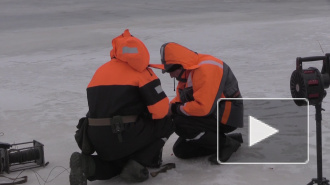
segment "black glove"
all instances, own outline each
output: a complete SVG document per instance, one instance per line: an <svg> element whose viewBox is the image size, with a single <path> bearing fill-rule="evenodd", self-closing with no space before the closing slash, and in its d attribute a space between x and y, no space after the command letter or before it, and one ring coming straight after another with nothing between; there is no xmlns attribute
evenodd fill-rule
<svg viewBox="0 0 330 185"><path fill-rule="evenodd" d="M178 114L178 110L182 104L183 103L177 102L173 104L171 104L171 108L172 114Z"/></svg>
<svg viewBox="0 0 330 185"><path fill-rule="evenodd" d="M186 87L188 88L180 89L179 88L180 99L182 103L191 102L189 101L194 101L193 92L193 88L191 87Z"/></svg>

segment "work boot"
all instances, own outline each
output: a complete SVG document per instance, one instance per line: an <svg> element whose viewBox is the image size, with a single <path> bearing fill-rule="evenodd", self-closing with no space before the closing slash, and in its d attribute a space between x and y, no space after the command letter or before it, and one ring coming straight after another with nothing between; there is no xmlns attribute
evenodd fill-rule
<svg viewBox="0 0 330 185"><path fill-rule="evenodd" d="M226 142L223 148L220 148L219 158L221 162L225 162L229 159L232 154L234 152L239 148L241 142L242 144L243 142L242 134L240 133L232 133L225 136L227 136L226 138L230 138L231 138L233 145L232 147L228 146L226 146L227 142L227 139L226 140ZM211 165L217 165L221 164L217 161L217 154L212 154L208 159ZM231 152L232 150L233 152Z"/></svg>
<svg viewBox="0 0 330 185"><path fill-rule="evenodd" d="M228 161L228 160L234 152L236 152L241 145L241 143L240 142L235 140L230 137L226 137L226 140L224 145L220 148L219 153L219 159L221 162L225 162Z"/></svg>
<svg viewBox="0 0 330 185"><path fill-rule="evenodd" d="M225 135L241 143L243 143L243 138L241 133L232 133Z"/></svg>
<svg viewBox="0 0 330 185"><path fill-rule="evenodd" d="M134 160L129 160L123 169L120 175L120 177L126 180L126 181L133 182L142 182L148 179L149 175L149 173L148 169L139 163Z"/></svg>
<svg viewBox="0 0 330 185"><path fill-rule="evenodd" d="M71 169L69 178L70 182L70 185L87 185L87 178L90 176L94 175L95 171L95 164L91 156L84 155L77 152L75 152L71 155L70 160L70 167Z"/></svg>

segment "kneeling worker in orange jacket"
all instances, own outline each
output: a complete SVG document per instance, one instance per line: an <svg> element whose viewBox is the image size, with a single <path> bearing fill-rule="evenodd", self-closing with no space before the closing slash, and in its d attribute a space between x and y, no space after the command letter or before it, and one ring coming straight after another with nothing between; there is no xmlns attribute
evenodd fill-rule
<svg viewBox="0 0 330 185"><path fill-rule="evenodd" d="M243 100L227 101L220 101L219 112L219 123L217 123L217 100L220 98L241 98L237 80L228 65L222 61L210 55L200 54L190 50L176 43L171 42L162 45L160 51L162 64L151 64L150 67L161 68L165 72L169 73L172 78L176 78L179 82L177 86L176 96L170 103L170 109L169 114L172 114L176 133L179 137L173 147L173 151L176 156L184 159L202 156L211 155L209 159L212 164L217 162L216 151L217 153L217 124L219 129L219 160L223 162L227 161L233 153L239 148L242 141L242 137L239 133L235 134L226 134L233 131L238 127L243 127Z"/></svg>
<svg viewBox="0 0 330 185"><path fill-rule="evenodd" d="M147 167L159 167L162 162L162 149L167 139L174 131L174 125L167 115L169 107L169 100L165 93L162 89L160 81L154 72L148 67L150 58L149 53L145 45L137 38L131 35L129 31L125 29L124 33L113 39L112 44L113 48L110 53L111 60L97 69L87 88L87 95L89 110L87 114L88 122L87 134L91 144L95 149L97 155L87 155L76 152L71 155L70 162L70 185L83 185L87 184L87 180L106 180L118 175L129 181L138 182L144 181L148 178L149 174Z"/></svg>

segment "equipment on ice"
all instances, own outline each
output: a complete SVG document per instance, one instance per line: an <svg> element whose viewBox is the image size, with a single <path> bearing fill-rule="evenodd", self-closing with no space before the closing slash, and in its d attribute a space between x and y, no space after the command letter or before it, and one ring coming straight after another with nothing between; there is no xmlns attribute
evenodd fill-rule
<svg viewBox="0 0 330 185"><path fill-rule="evenodd" d="M4 173L5 172L9 173L15 171L43 166L45 166L44 153L44 151L43 144L35 140L31 141L33 142L28 142L13 144L4 143L0 142L0 174Z"/></svg>
<svg viewBox="0 0 330 185"><path fill-rule="evenodd" d="M164 165L163 165L160 170L153 172L152 172L149 174L153 177L155 177L160 173L164 173L171 169L176 168L176 167L175 163L168 163Z"/></svg>
<svg viewBox="0 0 330 185"><path fill-rule="evenodd" d="M296 60L296 70L292 72L290 83L290 87L291 93L293 98L305 98L309 100L309 105L316 105L322 103L323 98L327 95L325 89L329 88L330 82L330 75L329 77L330 69L330 63L329 59L330 57L330 53L328 53L324 56L316 56L303 58L299 57ZM302 69L302 62L311 62L313 61L323 61L323 65L321 73L316 67L310 67L307 69ZM303 106L308 105L306 101L295 100L295 103L299 106Z"/></svg>
<svg viewBox="0 0 330 185"><path fill-rule="evenodd" d="M323 56L317 56L302 58L298 57L296 60L296 70L292 73L290 81L290 87L291 93L293 98L305 98L309 101L294 100L298 106L313 105L315 106L316 112L315 116L316 122L316 131L317 153L317 178L313 178L311 182L307 185L319 184L317 185L329 185L329 180L323 177L322 172L322 129L321 125L322 117L321 110L322 112L322 99L327 95L325 89L329 88L330 82L330 53L328 53ZM323 64L321 72L315 67L310 67L307 69L302 69L302 62L311 62L313 61L323 61Z"/></svg>

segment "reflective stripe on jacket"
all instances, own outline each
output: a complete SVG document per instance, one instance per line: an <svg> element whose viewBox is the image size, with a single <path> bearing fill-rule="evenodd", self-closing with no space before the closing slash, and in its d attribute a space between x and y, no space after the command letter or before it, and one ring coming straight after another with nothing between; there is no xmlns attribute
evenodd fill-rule
<svg viewBox="0 0 330 185"><path fill-rule="evenodd" d="M119 115L138 115L144 112L150 113L153 119L159 119L164 118L167 114L169 101L165 93L162 89L160 81L156 75L148 66L150 57L147 49L143 43L138 39L130 34L127 29L123 34L115 38L112 42L113 48L110 53L112 59L97 69L87 88L87 95L90 117L93 118L107 118Z"/></svg>
<svg viewBox="0 0 330 185"><path fill-rule="evenodd" d="M217 100L221 98L237 98L241 97L238 86L237 80L228 65L222 61L212 56L203 54L198 54L176 43L167 43L163 49L163 59L168 64L181 64L186 71L181 77L187 79L187 82L179 82L177 89L176 96L170 103L180 102L183 103L178 110L179 113L187 116L207 116L212 114L216 117L217 113ZM221 101L219 110L220 118L219 122L236 127L243 127L243 103L223 103L225 101ZM181 93L188 93L192 93L192 95Z"/></svg>

